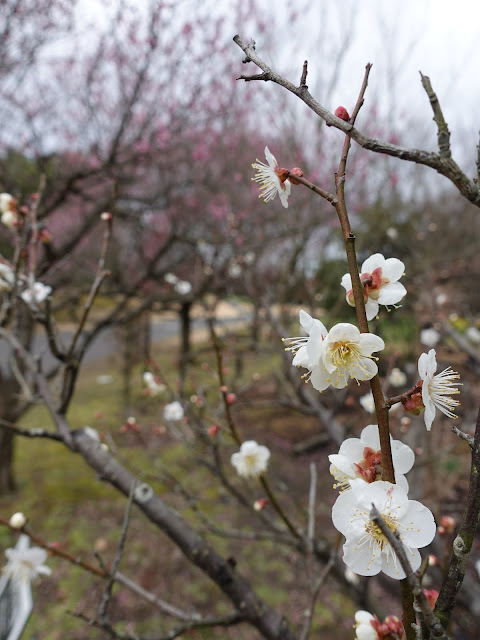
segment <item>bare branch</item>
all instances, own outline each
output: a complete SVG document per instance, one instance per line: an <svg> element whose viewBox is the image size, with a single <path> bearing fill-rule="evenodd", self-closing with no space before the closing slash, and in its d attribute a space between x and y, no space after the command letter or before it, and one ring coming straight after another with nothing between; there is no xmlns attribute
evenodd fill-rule
<svg viewBox="0 0 480 640"><path fill-rule="evenodd" d="M450 133L441 108L438 98L431 85L430 78L423 75L420 71L421 81L422 85L426 92L430 102L434 115L434 120L437 126L438 131L437 136L439 151L442 157L449 159L451 158L450 139Z"/></svg>
<svg viewBox="0 0 480 640"><path fill-rule="evenodd" d="M451 181L465 198L480 208L480 186L466 175L452 158L444 157L440 154L412 148L403 147L369 137L348 123L337 117L320 104L305 88L300 88L275 72L259 57L254 48L244 43L237 34L232 40L246 53L246 61L253 62L268 75L270 80L282 86L305 102L305 104L326 122L326 124L334 127L349 135L362 147L373 152L385 154L406 161L430 167Z"/></svg>

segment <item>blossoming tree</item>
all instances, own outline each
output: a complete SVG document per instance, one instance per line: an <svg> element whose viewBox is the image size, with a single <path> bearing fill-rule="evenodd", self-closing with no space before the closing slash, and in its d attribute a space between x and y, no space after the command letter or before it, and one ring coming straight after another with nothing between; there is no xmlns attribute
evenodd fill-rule
<svg viewBox="0 0 480 640"><path fill-rule="evenodd" d="M238 506L238 522L253 522L251 529L229 527L226 531L200 508L202 485L195 477L192 488L165 468L161 450L152 452L150 469L141 468L89 426L73 427L67 413L74 397L79 365L92 335L85 325L100 290L121 296L113 317L123 322L134 304L136 311L149 307L164 288L183 301L198 284L183 279L194 261L201 258L202 276L211 276L216 265L234 281L241 261L223 256L196 234L197 208L206 203L192 187L205 188L210 136L221 146L221 137L212 124L206 139L193 138L179 150L172 137L166 158L164 139L172 134L164 122L152 147L151 112L140 116L131 138L135 101L159 32L156 12L152 12L143 65L135 85L119 63L117 69L121 96L133 91L112 138L104 135L111 123L105 114L91 125L100 144L93 152L78 154L78 172L60 178L66 188L42 189L39 197L18 199L8 192L0 194L1 223L12 233L12 256L0 262L0 288L3 300L1 337L11 345L16 379L25 397L44 403L53 426L2 421L3 429L20 437L51 441L79 458L126 500L120 538L112 563L106 563L98 551L96 564L42 537L41 527L19 512L0 519L2 526L27 533L36 545L25 554L6 549L6 570L11 579L31 581L50 573L46 552L77 567L105 585L94 612L76 611L77 617L112 637L124 640L152 637L117 623L118 610L112 613L114 585L135 594L162 617L154 621L156 637L167 640L191 633L233 633L237 627L248 626L245 633L274 640L305 640L313 635L315 613L320 591L328 578L360 607L355 617L357 638L446 638L479 517L480 417L473 437L456 427L454 432L472 448L472 478L465 511L438 595L422 588L429 562L425 551L439 530L429 505L408 497L413 488L405 476L414 468L415 452L391 434L390 416L395 407L424 416L426 427L433 435L439 412L454 418L460 391L457 373L449 367L438 373L435 349L419 355L417 384L399 395L387 397L378 374L386 343L367 324L386 306L395 306L406 296L403 261L368 247L371 254L359 269L355 234L346 205L347 170L351 139L368 149L432 167L453 181L463 195L479 206L479 187L456 166L449 153L447 129L428 79L422 78L439 126L439 153L411 150L367 137L354 127L366 92L369 66L352 117L343 106L331 114L310 95L306 83L308 67L305 62L298 87L274 72L258 55L253 44L234 40L262 73L242 78L275 82L297 95L319 116L345 134L332 192L312 181L301 168L283 169L279 153L265 149L266 163L256 160L254 180L267 204L287 211L303 186L327 202L338 217L349 270L336 284L346 312L354 305L357 322L337 322L328 329L321 320L302 309L298 317L305 336L284 339L294 366L304 370L302 387L313 391L312 412L321 412L320 393L340 394L357 382L369 382L377 421L363 428L359 438L339 438L339 451L329 455L330 471L340 492L332 508L332 525L338 532L336 540L317 528L317 469L312 463L305 510L282 494L278 459L263 442L264 433L246 438L236 422L234 408L238 398L227 382L222 347L213 322L208 327L216 366L204 365L215 380L216 404L201 391L186 397L172 389L156 367L142 373L146 397L163 401L163 424L155 429L184 443L192 467L205 467L221 488L214 501ZM192 579L218 588L205 613L190 606L185 588L175 602L173 594L156 592L163 565L154 563L155 583L151 589L119 570L120 561L129 553L128 533L134 507L143 520L169 541L194 571ZM61 284L43 278L51 273L38 222L42 205L46 214L58 215L88 256L83 267L92 271L83 310L67 345L62 344L55 322L55 301L61 293ZM257 544L267 541L276 559L298 562L292 586L292 618L261 594L256 584L264 562L240 563L230 550L233 538ZM365 609L375 604L365 581L383 574L400 584L402 618L389 614L383 621ZM45 328L49 349L58 362L54 382L20 335L19 309ZM82 223L76 230L62 208L65 199L74 197L85 180L80 210L88 205L88 235ZM221 194L210 203L217 220L238 231L238 220L229 214L230 201ZM120 191L113 214L104 205L111 192L99 178L99 163L112 174ZM141 437L142 430L134 416L129 416L119 432ZM157 179L169 177L173 164L181 182L165 183L156 195ZM141 225L134 225L138 203L151 206ZM189 152L195 140L195 159L202 165L197 173L191 170ZM405 385L405 376L392 371L389 377L393 387ZM151 154L150 162L143 164L129 151L133 143L141 157ZM137 30L125 29L130 42L137 52ZM61 258L69 258L68 233L64 233ZM306 573L306 587L297 598L293 591ZM159 472L164 483L174 487L170 496L156 479ZM108 289L109 260L116 288ZM83 282L73 268L72 279L76 288ZM255 221L245 220L244 231L255 229ZM453 524L445 519L439 522L445 533ZM48 267L37 269L44 250ZM102 66L93 65L92 73L100 79ZM179 216L183 205L190 207L186 217ZM183 497L188 510L178 505L177 496ZM123 17L119 14L117 26L123 34ZM108 253L116 239L117 255ZM108 313L98 326L113 319ZM145 286L145 299L136 294Z"/></svg>

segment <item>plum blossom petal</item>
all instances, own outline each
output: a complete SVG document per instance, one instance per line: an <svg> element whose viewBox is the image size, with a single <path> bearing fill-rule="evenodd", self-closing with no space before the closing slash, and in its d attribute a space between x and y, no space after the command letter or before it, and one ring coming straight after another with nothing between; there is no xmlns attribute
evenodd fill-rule
<svg viewBox="0 0 480 640"><path fill-rule="evenodd" d="M264 473L267 469L270 453L269 449L263 445L259 445L256 441L246 441L241 444L240 451L231 455L231 462L240 476L245 478L252 477L256 477Z"/></svg>
<svg viewBox="0 0 480 640"><path fill-rule="evenodd" d="M371 507L373 503L389 528L397 532L413 571L419 568L421 561L418 549L429 544L435 536L436 526L432 513L421 503L409 500L405 491L398 486L382 480L371 484L355 482L350 491L345 491L339 495L332 509L333 525L347 538L344 547L344 562L353 571L361 575L374 575L382 571L391 577L397 579L403 579L405 574L393 548L377 526L370 518Z"/></svg>
<svg viewBox="0 0 480 640"><path fill-rule="evenodd" d="M436 414L436 409L438 409L446 415L454 419L458 417L454 413L456 407L460 405L459 401L450 396L458 394L461 392L455 385L462 384L455 381L460 378L458 373L452 370L450 366L439 374L436 374L437 367L436 354L435 350L431 349L428 353L421 354L418 363L418 369L420 377L422 381L422 399L425 407L424 416L425 423L427 430L430 430Z"/></svg>

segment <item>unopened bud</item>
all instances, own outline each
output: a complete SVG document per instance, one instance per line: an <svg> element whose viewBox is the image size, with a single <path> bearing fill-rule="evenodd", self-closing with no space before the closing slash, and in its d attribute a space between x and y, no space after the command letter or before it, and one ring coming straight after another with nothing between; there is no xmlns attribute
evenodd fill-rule
<svg viewBox="0 0 480 640"><path fill-rule="evenodd" d="M433 554L429 554L428 557L428 565L431 566L439 566L440 564L439 560L437 556Z"/></svg>
<svg viewBox="0 0 480 640"><path fill-rule="evenodd" d="M345 121L349 121L350 117L347 110L342 106L340 106L335 109L334 114L336 116L341 119Z"/></svg>
<svg viewBox="0 0 480 640"><path fill-rule="evenodd" d="M235 403L236 399L236 395L233 393L228 393L225 398L227 403L227 404L231 405L231 404Z"/></svg>
<svg viewBox="0 0 480 640"><path fill-rule="evenodd" d="M219 427L216 425L211 425L208 429L208 435L213 438L217 436L219 432Z"/></svg>
<svg viewBox="0 0 480 640"><path fill-rule="evenodd" d="M265 498L260 498L255 501L253 506L255 511L261 511L265 508L269 501Z"/></svg>
<svg viewBox="0 0 480 640"><path fill-rule="evenodd" d="M290 170L290 178L289 176L290 181L293 185L297 185L301 183L300 182L291 176L293 176L293 175L301 177L304 177L304 174L301 168L297 167L295 167Z"/></svg>
<svg viewBox="0 0 480 640"><path fill-rule="evenodd" d="M454 518L450 516L446 515L440 517L440 525L443 529L445 533L453 533L454 531L456 526L456 522ZM440 526L439 529L440 531Z"/></svg>
<svg viewBox="0 0 480 640"><path fill-rule="evenodd" d="M102 221L110 221L112 218L112 214L108 212L103 212L100 217Z"/></svg>
<svg viewBox="0 0 480 640"><path fill-rule="evenodd" d="M438 591L434 589L423 589L423 593L425 596L432 611L435 607L435 605L439 595Z"/></svg>
<svg viewBox="0 0 480 640"><path fill-rule="evenodd" d="M15 529L22 529L25 525L27 523L27 519L25 515L21 512L16 512L10 517L9 522L10 526Z"/></svg>
<svg viewBox="0 0 480 640"><path fill-rule="evenodd" d="M402 400L402 404L405 411L411 414L416 416L420 415L425 408L422 397L422 393L416 393Z"/></svg>

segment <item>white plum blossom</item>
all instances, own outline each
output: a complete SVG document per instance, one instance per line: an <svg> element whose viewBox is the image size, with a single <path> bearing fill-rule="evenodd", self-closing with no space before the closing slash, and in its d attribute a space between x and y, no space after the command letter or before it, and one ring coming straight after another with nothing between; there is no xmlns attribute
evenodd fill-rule
<svg viewBox="0 0 480 640"><path fill-rule="evenodd" d="M264 473L267 469L270 453L269 449L263 445L259 445L256 441L250 440L242 443L239 451L231 455L231 462L240 476L245 478L252 477L256 477Z"/></svg>
<svg viewBox="0 0 480 640"><path fill-rule="evenodd" d="M14 211L5 211L1 216L1 221L3 225L10 229L12 229L16 227L17 226L18 218Z"/></svg>
<svg viewBox="0 0 480 640"><path fill-rule="evenodd" d="M51 569L43 564L47 558L48 555L46 550L40 547L31 547L22 550L11 548L6 549L5 552L8 562L3 571L11 580L21 582L33 582L40 574L50 575Z"/></svg>
<svg viewBox="0 0 480 640"><path fill-rule="evenodd" d="M11 291L13 287L15 279L15 276L13 271L8 265L4 263L0 263L0 291Z"/></svg>
<svg viewBox="0 0 480 640"><path fill-rule="evenodd" d="M360 610L355 613L355 623L356 636L355 640L378 640L378 636L377 632L370 622L375 621L375 617L369 612L362 610Z"/></svg>
<svg viewBox="0 0 480 640"><path fill-rule="evenodd" d="M312 318L306 311L300 309L299 316L299 321L307 336L302 336L293 338L289 338L282 340L292 346L287 347L285 351L290 351L295 355L292 364L294 366L307 368L312 375L316 367L324 367L322 351L323 351L323 342L327 335L328 331L320 320ZM306 375L308 380L308 374L304 374Z"/></svg>
<svg viewBox="0 0 480 640"><path fill-rule="evenodd" d="M373 334L367 333L361 334L357 327L348 323L340 323L336 325L328 332L320 321L312 318L303 309L300 313L300 323L307 333L307 337L288 338L284 341L292 346L285 349L294 353L293 365L307 368L310 372L304 375L306 381L310 381L315 389L322 391L331 385L337 388L344 388L347 384L350 377L358 380L369 380L377 373L378 368L371 353L384 349L384 343L382 339Z"/></svg>
<svg viewBox="0 0 480 640"><path fill-rule="evenodd" d="M362 265L360 278L364 288L364 298L367 320L372 320L378 314L379 304L388 306L397 304L406 294L406 288L398 281L404 273L404 263L396 258L385 259L382 254L378 253L369 257ZM353 294L351 274L347 273L342 277L341 284L346 289L346 299L349 305L355 306Z"/></svg>
<svg viewBox="0 0 480 640"><path fill-rule="evenodd" d="M28 288L23 291L21 296L25 303L29 305L42 303L50 294L52 292L52 288L40 282L35 282L32 288Z"/></svg>
<svg viewBox="0 0 480 640"><path fill-rule="evenodd" d="M437 367L436 354L435 350L431 349L428 353L421 354L418 363L418 370L422 383L422 399L425 407L424 416L425 423L427 430L430 430L436 413L437 408L447 416L453 418L458 417L453 413L456 407L460 405L459 401L450 397L460 393L459 389L454 385L462 383L454 382L460 378L458 373L454 371L449 367L440 373L436 374Z"/></svg>
<svg viewBox="0 0 480 640"><path fill-rule="evenodd" d="M312 385L320 391L331 385L340 389L346 386L350 378L357 380L369 380L376 375L378 368L372 353L384 349L385 345L382 339L372 333L361 333L357 327L348 323L339 323L332 328L323 342L325 369L318 371L314 382L312 374ZM326 375L322 376L325 370Z"/></svg>
<svg viewBox="0 0 480 640"><path fill-rule="evenodd" d="M420 342L427 347L434 348L437 344L440 341L441 337L440 333L433 328L426 328L420 331Z"/></svg>
<svg viewBox="0 0 480 640"><path fill-rule="evenodd" d="M349 489L356 481L369 483L380 481L383 468L378 425L371 424L365 427L360 434L360 438L348 438L341 444L338 454L332 454L328 456L331 464L330 471L336 481L334 488ZM406 491L408 491L408 483L404 475L411 469L414 463L415 455L411 448L390 436L393 464L395 471L395 482Z"/></svg>
<svg viewBox="0 0 480 640"><path fill-rule="evenodd" d="M265 147L265 155L268 165L258 160L251 166L258 171L252 180L260 184L260 196L266 203L275 198L277 192L282 204L286 209L288 206L288 200L291 190L291 182L287 179L281 179L279 175L279 168L276 160L267 147Z"/></svg>
<svg viewBox="0 0 480 640"><path fill-rule="evenodd" d="M388 377L388 382L394 387L401 387L405 385L407 381L407 377L405 373L401 369L394 367L391 371Z"/></svg>
<svg viewBox="0 0 480 640"><path fill-rule="evenodd" d="M150 395L155 396L159 394L164 391L165 391L166 387L164 384L158 382L155 376L151 372L147 371L143 375L143 380L145 384Z"/></svg>
<svg viewBox="0 0 480 640"><path fill-rule="evenodd" d="M184 415L184 411L182 406L179 401L173 401L165 406L163 416L166 421L179 421L183 419Z"/></svg>
<svg viewBox="0 0 480 640"><path fill-rule="evenodd" d="M187 295L192 291L192 287L191 283L187 281L179 280L174 285L174 290L180 295Z"/></svg>
<svg viewBox="0 0 480 640"><path fill-rule="evenodd" d="M465 336L472 342L476 344L480 344L480 330L475 326L471 326L466 329Z"/></svg>
<svg viewBox="0 0 480 640"><path fill-rule="evenodd" d="M4 213L15 210L16 200L11 194L3 192L4 193L0 193L0 213L4 214Z"/></svg>
<svg viewBox="0 0 480 640"><path fill-rule="evenodd" d="M435 536L436 527L432 512L418 501L409 500L406 492L400 486L384 481L379 481L370 484L356 482L351 489L340 494L333 506L332 513L333 525L347 538L343 547L344 555L343 560L350 569L360 575L368 576L375 575L382 571L392 578L402 579L406 576L393 548L379 528L370 518L372 503L376 507L389 529L397 533L413 571L417 570L422 562L418 549L429 544Z"/></svg>

